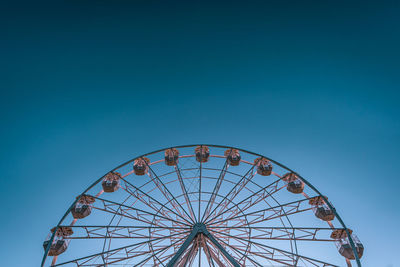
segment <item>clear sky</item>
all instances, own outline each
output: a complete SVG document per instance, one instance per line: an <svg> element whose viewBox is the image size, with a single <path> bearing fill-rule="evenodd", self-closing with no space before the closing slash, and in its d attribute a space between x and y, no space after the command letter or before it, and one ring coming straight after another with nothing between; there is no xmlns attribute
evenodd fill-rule
<svg viewBox="0 0 400 267"><path fill-rule="evenodd" d="M140 154L164 147L182 144L203 143L232 145L266 155L299 172L331 200L348 226L353 229L365 246L364 266L400 267L398 254L399 230L399 201L400 101L400 38L400 1L180 1L15 1L2 2L0 9L1 56L0 63L0 155L2 216L1 221L2 237L0 254L2 266L38 266L43 253L42 243L50 228L55 225L77 195L96 179L117 165Z"/></svg>

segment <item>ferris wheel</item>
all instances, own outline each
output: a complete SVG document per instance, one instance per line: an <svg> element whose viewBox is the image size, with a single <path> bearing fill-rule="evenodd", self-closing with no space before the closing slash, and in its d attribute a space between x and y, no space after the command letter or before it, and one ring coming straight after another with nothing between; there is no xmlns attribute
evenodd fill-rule
<svg viewBox="0 0 400 267"><path fill-rule="evenodd" d="M352 230L347 228L330 201L300 175L268 157L234 147L204 144L171 147L142 155L119 166L107 173L78 195L59 222L50 232L43 244L44 254L41 266L235 266L361 266L360 259L365 248Z"/></svg>

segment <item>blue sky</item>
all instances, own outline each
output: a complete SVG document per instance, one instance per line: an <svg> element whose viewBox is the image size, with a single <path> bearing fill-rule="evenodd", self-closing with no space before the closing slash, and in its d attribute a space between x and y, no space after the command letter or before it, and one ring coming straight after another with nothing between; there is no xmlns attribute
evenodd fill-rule
<svg viewBox="0 0 400 267"><path fill-rule="evenodd" d="M117 165L145 152L179 144L206 143L232 145L264 154L296 170L330 198L348 226L354 230L366 247L363 262L365 266L400 267L396 249L400 237L397 224L400 218L398 192L400 185L397 172L400 145L399 72L400 52L399 2L315 1L250 1L246 2L166 1L67 1L29 2L16 1L1 4L1 38L0 89L1 145L0 156L3 241L0 246L4 266L37 266L43 254L41 245L50 228L58 221L75 197L96 179Z"/></svg>

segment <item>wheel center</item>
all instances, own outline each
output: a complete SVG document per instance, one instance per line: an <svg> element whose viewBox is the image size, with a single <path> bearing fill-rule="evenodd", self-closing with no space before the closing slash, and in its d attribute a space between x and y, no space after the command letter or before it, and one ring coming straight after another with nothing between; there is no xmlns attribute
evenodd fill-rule
<svg viewBox="0 0 400 267"><path fill-rule="evenodd" d="M192 232L199 233L206 233L208 232L205 224L203 223L197 223L193 225L193 227Z"/></svg>

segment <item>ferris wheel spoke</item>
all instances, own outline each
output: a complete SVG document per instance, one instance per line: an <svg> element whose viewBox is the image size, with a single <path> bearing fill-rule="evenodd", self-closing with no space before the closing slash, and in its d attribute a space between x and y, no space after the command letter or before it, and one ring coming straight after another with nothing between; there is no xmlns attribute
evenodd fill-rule
<svg viewBox="0 0 400 267"><path fill-rule="evenodd" d="M229 261L225 258L216 246L208 239L204 236L201 238L203 238L205 246L212 260L216 262L218 266L223 267L228 266L230 265Z"/></svg>
<svg viewBox="0 0 400 267"><path fill-rule="evenodd" d="M173 222L185 226L191 226L186 223L171 219L162 215L156 214L129 206L112 201L96 197L96 199L101 201L103 204L103 208L93 206L93 208L99 210L113 214L117 214L117 215L126 217L136 221L142 222L148 224L153 224L151 219L156 217L164 219L167 222ZM117 206L117 209L113 208Z"/></svg>
<svg viewBox="0 0 400 267"><path fill-rule="evenodd" d="M146 250L145 250L130 256L123 257L119 257L111 258L111 262L109 257L103 261L105 262L104 263L108 265L110 264L121 263L124 261L129 260L135 257L138 257L147 255L151 254L153 258L159 259L158 258L157 256L160 252L162 255L163 251L164 251L173 246L173 244L171 244L167 246L163 245L163 246L158 245L156 249L152 247L155 246L159 243L163 241L161 238L160 240L156 240L147 244L148 246L149 244L150 252ZM139 252L136 250L135 248L135 252Z"/></svg>
<svg viewBox="0 0 400 267"><path fill-rule="evenodd" d="M124 259L128 257L130 258L135 257L144 253L150 253L150 250L140 250L141 248L149 243L158 241L169 238L179 234L172 234L174 235L165 236L152 239L133 244L128 245L94 254L87 256L71 260L53 265L55 266L59 266L67 264L74 263L81 267L81 262L84 262L86 264L90 261L97 260L103 255L111 255L120 259ZM119 253L123 254L119 256L116 255ZM188 233L191 231L187 231L184 233Z"/></svg>
<svg viewBox="0 0 400 267"><path fill-rule="evenodd" d="M157 265L157 260L161 265L165 266L167 264L163 264L166 263L172 256L173 258L174 253L184 242L187 238L188 235L186 234L175 236L175 237L173 240L171 237L171 245L168 247L170 248L174 247L173 251L170 253L166 255L163 255L169 250L164 250L159 256L154 259L154 264Z"/></svg>
<svg viewBox="0 0 400 267"><path fill-rule="evenodd" d="M281 218L285 218L284 217L288 220L290 225L291 225L289 218L289 216L295 214L311 210L312 208L307 207L301 210L299 205L287 205L289 209L285 210L285 206L280 205L275 207L270 207L268 210L264 209L260 211L249 213L248 214L241 212L243 211L233 213L226 219L211 225L215 226L219 226L225 224L231 223L229 226L236 227L245 224L249 225L249 229L250 228L255 225L262 223L266 221L270 221L275 219L279 219L281 224L285 225ZM235 216L241 213L242 213L242 216ZM236 222L235 224L231 224L234 222Z"/></svg>
<svg viewBox="0 0 400 267"><path fill-rule="evenodd" d="M93 225L82 225L66 226L62 225L58 227L69 227L73 229L78 229L79 233L74 232L73 236L66 237L65 239L92 239L115 238L134 238L138 239L143 238L149 238L154 236L148 234L149 229L153 231L152 234L157 234L155 235L161 236L160 232L170 231L176 229L176 227L160 226L139 226L109 225L105 226ZM188 231L191 229L190 227L183 227L179 230Z"/></svg>
<svg viewBox="0 0 400 267"><path fill-rule="evenodd" d="M259 264L252 259L246 254L246 250L242 250L242 251L236 246L234 246L225 241L223 240L225 239L215 236L215 232L213 236L217 239L218 243L219 242L229 248L230 248L230 251L235 253L238 258L241 258L237 261L239 262L243 260L243 264L240 265L244 266L243 265L245 266L246 259L250 261L254 264L258 266L262 266L263 265ZM210 246L214 247L214 243L210 242ZM204 238L208 239L207 237ZM217 249L218 251L218 248L214 248Z"/></svg>
<svg viewBox="0 0 400 267"><path fill-rule="evenodd" d="M232 244L231 247L232 247L239 251L242 251L247 257L249 260L250 258L253 263L255 262L257 263L255 260L250 257L250 255L255 256L257 256L269 260L267 261L272 261L277 262L281 264L283 264L287 266L296 266L295 262L293 259L289 259L289 263L288 261L283 261L280 259L274 259L273 254L268 251L268 256L264 255L261 253L252 251L251 248L246 250L242 247L245 247L247 242L248 245L249 243L247 239L243 239L237 236L233 237L229 235L227 235L226 239L235 239L237 243L238 242L242 244L241 246L237 245L233 246ZM227 242L221 241L223 242L227 244Z"/></svg>
<svg viewBox="0 0 400 267"><path fill-rule="evenodd" d="M270 257L264 255L258 251L257 252L253 251L249 250L251 251L247 251L247 254L251 254L246 256L252 260L253 264L254 262L258 265L263 266L259 264L256 261L250 257L250 255L254 257L264 258L262 259L267 260L271 263L274 262L276 262L282 264L286 266L296 266L296 264L294 263L288 264L290 263L286 262L280 260L274 259ZM244 251L240 248L235 248L238 250Z"/></svg>
<svg viewBox="0 0 400 267"><path fill-rule="evenodd" d="M109 235L109 237L105 237L103 242L103 246L102 251L104 252L107 248L107 241L108 243L108 249L110 249L111 245L111 239L110 239L112 235ZM117 218L117 215L118 214L113 214L112 218L110 220L107 225L110 226L113 222L115 219L116 217L117 219L117 223L118 225L120 224L123 217L122 216L118 216L119 218ZM124 204L131 198L131 195L129 195L124 199L125 200L121 203ZM102 256L103 263L105 263L105 260ZM96 197L100 196L102 194L97 194ZM119 207L118 210L119 212ZM108 228L107 231L108 233ZM74 224L75 226L75 223Z"/></svg>
<svg viewBox="0 0 400 267"><path fill-rule="evenodd" d="M237 240L241 240L250 243L254 246L258 248L262 248L266 253L266 255L270 254L268 255L279 257L284 257L288 258L287 263L288 265L293 264L293 263L298 261L298 259L302 259L306 261L312 263L316 264L314 263L323 264L321 265L316 265L319 266L338 266L336 265L319 260L288 251L267 245L247 239L233 235L227 234L223 232L218 232L218 233ZM278 259L273 257L269 259L271 260L275 260L276 261ZM215 232L217 231L210 229L210 231ZM251 250L248 252L251 253Z"/></svg>
<svg viewBox="0 0 400 267"><path fill-rule="evenodd" d="M185 216L180 212L182 211L186 214L187 218L194 223L196 222L193 219L176 199L174 196L166 186L157 175L148 163L146 162L147 165L150 171L148 174L149 178L154 182L157 187L164 196L172 205L175 210L182 216ZM153 179L152 175L153 176L155 177Z"/></svg>
<svg viewBox="0 0 400 267"><path fill-rule="evenodd" d="M222 239L219 238L218 240L226 246L232 248L230 249L241 255L244 262L243 263L244 266L246 266L246 260L248 260L254 264L256 266L260 266L260 267L264 266L257 262L248 255L248 250L246 249L240 248L239 246L235 246L231 244L228 243Z"/></svg>
<svg viewBox="0 0 400 267"><path fill-rule="evenodd" d="M125 183L125 187L123 189L138 200L158 213L159 212L163 214L165 216L170 218L169 212L174 214L189 224L191 224L192 223L182 216L166 206L166 205L161 203L156 199L152 197L139 188L135 186L128 181L124 179L123 179ZM163 209L170 211L168 212Z"/></svg>
<svg viewBox="0 0 400 267"><path fill-rule="evenodd" d="M225 213L231 212L233 215L230 216L234 216L241 212L242 212L256 205L267 198L270 197L277 192L283 188L284 186L279 187L279 183L282 179L277 179L272 183L264 187L237 203L232 205L230 208L227 208L219 213L219 214L205 222L208 223L215 221L217 218L221 218ZM239 210L238 208L240 208L240 212Z"/></svg>
<svg viewBox="0 0 400 267"><path fill-rule="evenodd" d="M174 245L172 242L169 246L165 246L165 247L154 250L152 249L149 257L146 258L134 266L142 266L151 259L153 259L154 265L157 265L157 262L159 262L164 266L163 262L162 264L162 259L158 258L169 249L173 247Z"/></svg>
<svg viewBox="0 0 400 267"><path fill-rule="evenodd" d="M203 166L201 165L203 165L201 161L199 163L199 180L198 197L199 200L198 205L198 221L200 221L201 207L202 200L201 199L202 183Z"/></svg>
<svg viewBox="0 0 400 267"><path fill-rule="evenodd" d="M268 210L261 211L261 213L256 213L246 214L247 220L248 218L248 223L249 225L253 225L261 223L266 221L270 221L276 219L280 219L283 217L289 218L290 215L292 215L312 210L312 208L307 206L308 207L301 207L302 202L298 202L295 204L287 205L283 205L276 207L271 208Z"/></svg>
<svg viewBox="0 0 400 267"><path fill-rule="evenodd" d="M188 195L185 185L183 181L181 172L179 167L179 163L177 163L174 167L175 170L179 181L179 183L185 199L187 207L188 207L191 217L195 223L196 221L197 223L197 219L195 215L194 210Z"/></svg>
<svg viewBox="0 0 400 267"><path fill-rule="evenodd" d="M309 207L301 209L301 204L308 200L312 198L307 198L299 200L290 202L282 204L272 207L251 212L235 216L230 216L224 219L207 224L212 225L243 217L251 217L249 216L256 218L249 223L256 223L277 218L291 214L298 213L312 209ZM283 208L288 208L288 211L283 210Z"/></svg>
<svg viewBox="0 0 400 267"><path fill-rule="evenodd" d="M187 263L190 262L193 257L197 252L198 248L198 235L191 244L191 246L187 248L185 252L182 256L178 261L176 265L177 267L186 266Z"/></svg>
<svg viewBox="0 0 400 267"><path fill-rule="evenodd" d="M236 196L240 193L242 189L246 187L247 183L254 177L256 173L254 172L253 174L253 172L255 165L251 165L251 167L234 186L223 198L221 202L219 202L217 206L208 214L204 220L206 222L208 218L214 214L214 212L216 213L215 217L216 217L225 209L227 205L233 201ZM218 207L219 207L221 206L220 210L217 212Z"/></svg>
<svg viewBox="0 0 400 267"><path fill-rule="evenodd" d="M176 247L180 247L183 244L187 237L187 235L183 236L180 236L179 238L179 242L171 242L171 245L167 247L170 248L174 247L174 250L170 253L166 255L161 255L167 252L169 250L163 250L161 254L154 258L154 265L158 265L157 262L158 261L162 266L166 266L169 259L170 259L174 256L176 249Z"/></svg>
<svg viewBox="0 0 400 267"><path fill-rule="evenodd" d="M248 208L253 208L259 203L263 201L269 206L270 206L267 200L269 198L273 198L273 195L285 187L283 186L277 187L280 181L279 179L271 184L255 192L251 189L247 188L252 194L251 196L238 202L239 203L234 203L232 198L232 201L227 201L224 207L219 210L218 213L213 216L213 218L210 218L209 222L213 222L219 218L224 214L228 213L232 214L229 216L236 216L237 214L245 212ZM255 184L250 178L249 182ZM229 209L228 207L230 203L231 207ZM257 183L256 185L260 187Z"/></svg>
<svg viewBox="0 0 400 267"><path fill-rule="evenodd" d="M200 235L200 240L201 246L203 249L206 255L207 260L210 266L215 267L214 260L215 262L214 255L212 255L208 246L206 243L205 238L203 235ZM221 262L216 261L216 262L218 265L219 266L223 266Z"/></svg>
<svg viewBox="0 0 400 267"><path fill-rule="evenodd" d="M231 194L229 198L226 195L224 198L213 211L209 214L208 219L209 217L209 221L213 221L217 218L225 211L229 204L233 204L236 196L238 196L241 191L242 191L255 175L255 173L250 173L249 177L246 177L246 179L239 181L235 186L233 193L228 193ZM239 187L235 187L239 185ZM219 208L219 209L216 208L220 207Z"/></svg>
<svg viewBox="0 0 400 267"><path fill-rule="evenodd" d="M186 266L186 265L188 262L190 267L197 253L198 250L199 252L199 238L197 238L194 243L190 252L190 254L188 254L185 260L181 265L182 267Z"/></svg>
<svg viewBox="0 0 400 267"><path fill-rule="evenodd" d="M208 216L210 210L214 204L215 199L218 194L218 192L223 181L226 173L229 166L228 161L228 157L227 156L223 167L224 168L222 168L218 178L215 185L211 196L209 201L208 201L202 217L200 221L203 222L204 222L204 218Z"/></svg>
<svg viewBox="0 0 400 267"><path fill-rule="evenodd" d="M111 259L111 261L110 262L107 258L104 262L108 267L108 265L117 264L117 263L121 264L124 262L122 261L127 261L133 259L134 257L138 257L143 256L150 254L146 249L145 251L141 251L141 253L137 253L134 255L129 256L120 258ZM154 255L152 256L157 258L157 256L156 255L167 249L173 245L169 245L171 246L161 247L160 247L156 249L151 249L151 254ZM136 249L135 252L137 252ZM155 241L158 242L160 241ZM150 242L149 244L151 244Z"/></svg>
<svg viewBox="0 0 400 267"><path fill-rule="evenodd" d="M237 227L233 226L216 226L209 229L217 232L221 231L226 230L225 232L231 232L235 231L233 235L244 238L247 237L245 230L251 230L251 234L249 238L253 239L264 240L285 240L308 241L333 242L334 240L330 238L330 234L335 230L340 230L344 231L344 228L314 227L281 227L259 226L241 226Z"/></svg>
<svg viewBox="0 0 400 267"><path fill-rule="evenodd" d="M239 260L240 261L244 260L245 262L247 258L243 257L246 254L250 248L250 244L244 242L238 241L237 240L236 244L232 244L231 239L226 236L223 235L216 231L212 231L213 236L219 241L220 241L228 245L232 248L234 248L243 252L241 255L242 255Z"/></svg>

